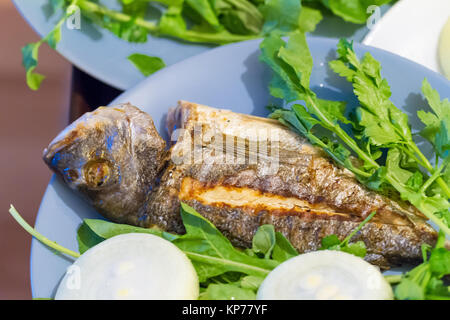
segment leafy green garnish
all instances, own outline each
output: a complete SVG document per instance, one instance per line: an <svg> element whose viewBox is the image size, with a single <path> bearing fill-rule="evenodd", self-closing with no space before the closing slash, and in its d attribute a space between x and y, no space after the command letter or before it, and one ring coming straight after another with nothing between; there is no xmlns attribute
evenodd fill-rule
<svg viewBox="0 0 450 320"><path fill-rule="evenodd" d="M298 29L301 9L301 1L295 0L265 0L265 4L261 9L265 20L263 28L263 33L268 34L274 32L285 34L294 30Z"/></svg>
<svg viewBox="0 0 450 320"><path fill-rule="evenodd" d="M181 207L181 215L186 232L183 236L165 232L155 228L144 228L121 224L95 219L85 219L78 229L77 238L80 253L84 253L89 249L107 239L121 234L132 233L146 233L155 235L170 241L186 254L191 261L198 275L201 287L200 299L255 299L257 291L264 278L273 269L286 259L298 254L285 237L280 233L275 233L272 225L263 225L256 232L251 255L240 249L235 248L227 238L210 222L204 218L191 207L182 202ZM26 223L16 210L11 206L10 213L25 230L48 247L58 252L77 258L80 254L65 248L46 238Z"/></svg>
<svg viewBox="0 0 450 320"><path fill-rule="evenodd" d="M441 100L438 92L432 88L427 79L424 79L422 87L422 91L428 102L433 112L427 112L423 110L419 110L417 114L426 127L422 130L421 135L430 141L440 158L445 159L449 159L450 149L450 101L447 99Z"/></svg>
<svg viewBox="0 0 450 320"><path fill-rule="evenodd" d="M80 252L83 252L99 242L119 234L136 232L154 234L172 242L185 253L192 262L199 277L199 281L204 289L201 295L202 299L212 299L220 296L222 300L232 296L237 299L239 297L254 298L259 285L268 273L280 263L289 258L298 254L286 238L280 232L275 232L272 225L263 225L256 232L253 239L253 246L250 252L234 248L229 240L221 234L217 228L186 204L182 204L181 215L186 231L185 235L177 235L165 232L158 229L151 229L113 223L107 221L94 219L85 219L78 230L78 240Z"/></svg>
<svg viewBox="0 0 450 320"><path fill-rule="evenodd" d="M36 42L25 45L22 49L22 65L24 66L26 73L26 82L30 89L35 90L39 89L42 82L45 78L45 76L34 71L38 64L38 58L39 50L41 46L44 42L48 44L52 49L56 49L57 44L61 41L61 28L63 24L66 20L69 15L69 12L66 12L63 17L59 20L55 26L45 37L40 40ZM59 2L52 2L53 8L58 8L63 5ZM72 1L72 5L73 3L76 1Z"/></svg>
<svg viewBox="0 0 450 320"><path fill-rule="evenodd" d="M252 249L256 254L260 254L266 258L270 258L275 245L276 241L275 231L273 225L263 225L258 229L253 238L253 245Z"/></svg>
<svg viewBox="0 0 450 320"><path fill-rule="evenodd" d="M394 293L396 298L402 300L450 300L450 287L445 285L442 278L450 274L450 251L445 248L445 234L440 231L437 243L434 250L427 246L423 246L424 262L402 276L399 280L399 282L395 287ZM428 252L430 258L427 260Z"/></svg>
<svg viewBox="0 0 450 320"><path fill-rule="evenodd" d="M317 24L323 19L323 16L320 10L313 8L305 6L302 6L300 14L298 23L299 25L299 29L303 32L313 32L316 28Z"/></svg>
<svg viewBox="0 0 450 320"><path fill-rule="evenodd" d="M73 12L69 8L79 8L84 21L89 21L100 27L108 30L121 39L135 43L145 43L148 39L148 35L173 38L184 41L219 45L263 37L270 33L287 35L298 30L305 32L313 31L318 23L322 20L323 12L327 14L331 12L348 21L364 24L368 16L367 7L371 5L381 5L392 0L305 0L306 6L299 0L157 0L153 1L143 0L118 0L120 8L112 8L96 0L48 0L53 13L64 11L63 15L52 31L42 40L26 46L23 50L24 64L27 76L27 83L31 89L38 90L45 76L35 72L38 61L38 49L43 42L47 42L52 48L56 48L61 36L61 27L66 20ZM148 16L160 10L160 18L149 20ZM146 75L150 74L151 69L143 68Z"/></svg>
<svg viewBox="0 0 450 320"><path fill-rule="evenodd" d="M74 258L79 258L80 254L64 247L60 245L55 242L50 240L41 234L28 224L20 215L15 208L11 204L9 211L11 215L19 224L21 226L30 234L38 240L50 248L57 251L70 256Z"/></svg>
<svg viewBox="0 0 450 320"><path fill-rule="evenodd" d="M165 64L162 59L158 58L159 57L154 57L143 54L138 53L134 53L128 57L128 60L132 62L135 67L145 76L148 76L161 69L165 67Z"/></svg>
<svg viewBox="0 0 450 320"><path fill-rule="evenodd" d="M345 20L354 23L361 24L365 23L369 17L367 9L370 5L380 6L387 3L391 2L391 0L329 0L328 3L329 7L334 14L341 17Z"/></svg>
<svg viewBox="0 0 450 320"><path fill-rule="evenodd" d="M363 220L346 238L341 241L339 239L336 235L333 234L325 237L322 240L322 245L320 250L334 250L346 252L362 258L366 257L367 250L364 242L360 240L354 243L350 243L350 241L353 237L355 235L361 230L363 226L369 222L376 213L376 211L374 211Z"/></svg>
<svg viewBox="0 0 450 320"><path fill-rule="evenodd" d="M307 137L311 143L322 148L336 162L354 173L358 180L376 191L389 194L396 190L402 199L410 202L443 230L446 234L450 234L448 215L450 189L441 174L447 172L448 163L444 162L439 168L434 168L421 152L413 140L408 120L408 116L393 105L389 98L391 94L387 81L381 77L381 65L367 52L361 62L353 50L352 44L344 40L340 41L337 50L340 59L330 62L330 67L337 73L352 83L355 94L360 102L353 118L347 117L345 104L338 101L330 101L318 98L310 88L309 83L313 62L303 33L294 32L286 43L276 34L269 35L261 44L260 60L267 64L273 71L273 76L269 86L270 92L274 97L284 99L287 103L300 101L304 104L293 104L290 109L273 107L270 117L278 120L295 131ZM414 223L418 220L415 215L406 212L408 218ZM354 160L353 155L359 157L359 162ZM387 158L380 157L387 151ZM320 135L325 130L326 136Z"/></svg>

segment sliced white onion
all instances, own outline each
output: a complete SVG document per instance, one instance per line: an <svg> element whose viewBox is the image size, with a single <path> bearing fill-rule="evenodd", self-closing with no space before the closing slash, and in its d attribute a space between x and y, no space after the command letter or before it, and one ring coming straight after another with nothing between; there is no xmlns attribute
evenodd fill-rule
<svg viewBox="0 0 450 320"><path fill-rule="evenodd" d="M58 288L55 299L197 299L199 294L198 277L192 264L183 252L170 242L154 235L138 233L130 233L113 237L104 241L85 252L67 271Z"/></svg>
<svg viewBox="0 0 450 320"><path fill-rule="evenodd" d="M450 17L441 32L440 38L439 51L440 63L445 76L449 79L450 79Z"/></svg>
<svg viewBox="0 0 450 320"><path fill-rule="evenodd" d="M393 295L391 287L384 278L378 268L358 257L347 253L338 251L324 250L299 255L284 262L270 272L259 288L256 299L269 300L327 300L342 299L347 300L356 299L369 300L392 299Z"/></svg>

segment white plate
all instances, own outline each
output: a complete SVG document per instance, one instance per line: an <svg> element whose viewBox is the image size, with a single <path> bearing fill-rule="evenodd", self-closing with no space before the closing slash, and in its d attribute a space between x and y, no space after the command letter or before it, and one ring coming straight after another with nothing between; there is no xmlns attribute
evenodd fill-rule
<svg viewBox="0 0 450 320"><path fill-rule="evenodd" d="M258 60L259 52L258 41L249 41L221 47L190 58L160 71L120 96L112 103L129 102L139 107L153 117L157 129L166 139L164 118L169 107L175 106L178 100L185 100L220 108L225 108L233 111L261 116L266 116L268 112L266 106L272 101L267 90L270 77L270 70ZM70 249L77 251L76 232L83 218L101 218L92 207L88 205L59 179L54 176L51 181L43 198L35 226L37 230L50 239ZM417 64L385 51L361 45L355 43L355 51L360 57L368 50L383 66L382 75L387 78L392 90L392 100L394 104L408 113L415 114L418 108L423 108L423 99L420 93L422 80L426 77L443 98L450 97L450 82L438 74ZM343 79L330 72L327 61L334 58L337 40L310 37L308 41L314 62L311 78L311 87L321 98L348 102L352 106L357 104L350 85ZM55 255L55 253L33 238L31 258L31 280L33 297L37 298L53 297L55 289L72 260ZM418 118L411 115L411 125L416 130L420 126ZM430 149L425 146L421 150L428 156Z"/></svg>
<svg viewBox="0 0 450 320"><path fill-rule="evenodd" d="M363 41L364 44L380 48L392 52L426 66L432 70L438 72L442 71L439 64L438 49L440 33L445 24L450 17L450 0L402 0L395 4L377 23Z"/></svg>

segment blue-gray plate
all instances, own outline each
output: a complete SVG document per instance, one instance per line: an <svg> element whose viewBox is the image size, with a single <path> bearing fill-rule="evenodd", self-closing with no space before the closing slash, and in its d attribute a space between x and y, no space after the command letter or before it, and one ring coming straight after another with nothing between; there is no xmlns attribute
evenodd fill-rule
<svg viewBox="0 0 450 320"><path fill-rule="evenodd" d="M271 73L266 66L259 62L259 41L249 41L220 47L187 59L162 70L122 94L114 102L130 102L151 115L161 133L164 133L164 117L169 107L175 106L178 100L185 100L220 108L230 109L236 112L264 116L268 113L265 107L271 100L267 88ZM389 82L392 92L392 100L396 106L410 114L411 124L414 130L420 130L420 123L416 116L417 109L428 109L420 93L422 81L426 77L434 88L438 90L442 98L450 98L450 82L440 75L422 66L395 55L376 48L355 44L355 50L359 56L368 51L381 62L383 69L382 74ZM69 189L68 190L58 178L52 177L42 201L36 223L36 229L52 240L72 250L77 250L76 231L83 218L101 218L94 210ZM335 57L336 40L310 37L308 41L314 61L314 67L311 79L312 88L323 98L349 101L350 105L355 105L356 101L349 84L335 75L329 70L327 62ZM35 298L53 297L58 284L72 260L57 255L52 251L37 241L33 239L31 257L31 273L32 293ZM430 148L423 144L424 152L428 153Z"/></svg>

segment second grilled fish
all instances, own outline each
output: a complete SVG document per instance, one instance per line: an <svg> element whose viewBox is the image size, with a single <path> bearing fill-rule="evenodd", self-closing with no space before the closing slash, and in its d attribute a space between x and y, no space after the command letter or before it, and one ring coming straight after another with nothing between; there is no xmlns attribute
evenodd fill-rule
<svg viewBox="0 0 450 320"><path fill-rule="evenodd" d="M434 245L436 233L425 221L424 216L413 207L369 190L359 183L350 172L333 164L320 149L313 147L304 139L273 120L235 113L181 101L178 107L170 112L167 119L168 129L177 140L168 153L149 116L130 105L122 105L115 108L102 108L79 119L55 139L44 153L44 159L51 169L61 176L68 185L79 191L104 215L114 221L147 227L155 225L168 231L182 233L184 229L179 214L180 201L186 202L208 219L236 245L250 247L252 237L259 225L270 223L287 237L300 252L318 250L323 237L334 233L343 239L372 211L377 211L376 215L352 240L364 240L368 250L366 260L383 267L418 261L421 257L421 243ZM67 172L76 173L76 179L69 178ZM111 178L113 172L117 178Z"/></svg>

